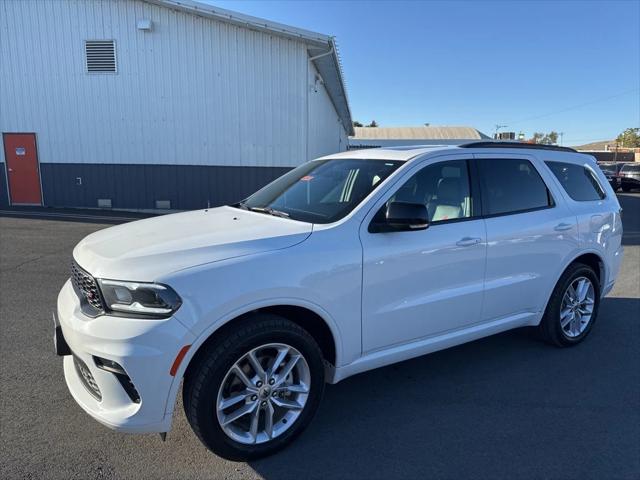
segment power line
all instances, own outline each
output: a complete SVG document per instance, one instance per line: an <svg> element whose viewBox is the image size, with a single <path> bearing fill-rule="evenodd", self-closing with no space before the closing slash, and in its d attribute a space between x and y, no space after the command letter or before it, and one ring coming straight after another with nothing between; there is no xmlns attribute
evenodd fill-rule
<svg viewBox="0 0 640 480"><path fill-rule="evenodd" d="M640 88L635 88L610 96L604 97L577 105L569 107L559 110L551 112L546 114L534 116L526 118L512 122L505 122L510 125L522 123L527 121L534 120L551 116L573 110L581 108L585 106L591 105L629 94L640 90Z"/></svg>

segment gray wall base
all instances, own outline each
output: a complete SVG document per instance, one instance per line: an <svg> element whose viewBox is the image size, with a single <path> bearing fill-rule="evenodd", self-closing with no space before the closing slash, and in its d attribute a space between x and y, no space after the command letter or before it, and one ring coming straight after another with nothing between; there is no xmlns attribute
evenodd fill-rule
<svg viewBox="0 0 640 480"><path fill-rule="evenodd" d="M156 201L169 201L171 210L187 210L217 206L237 202L288 171L288 167L251 167L163 165L40 163L44 206L53 207L98 207L98 199L111 199L111 207L115 209L127 209L148 210L156 208ZM7 201L6 192L0 191L0 197L4 196L5 205ZM7 189L3 178L2 189Z"/></svg>

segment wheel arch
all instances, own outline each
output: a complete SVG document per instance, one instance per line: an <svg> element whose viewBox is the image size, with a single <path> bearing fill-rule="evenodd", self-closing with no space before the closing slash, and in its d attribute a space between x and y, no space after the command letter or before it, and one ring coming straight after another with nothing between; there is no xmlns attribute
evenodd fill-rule
<svg viewBox="0 0 640 480"><path fill-rule="evenodd" d="M579 255L566 265L562 272L563 273L571 264L576 263L581 263L591 267L595 272L597 277L600 284L600 292L602 292L606 278L606 273L604 260L600 254L593 252L587 252Z"/></svg>
<svg viewBox="0 0 640 480"><path fill-rule="evenodd" d="M542 316L546 310L554 290L560 279L566 270L574 263L581 263L591 267L595 272L600 284L600 295L602 294L606 277L606 267L602 255L594 250L589 250L587 251L582 251L569 257L568 259L559 270L553 283L547 293L544 308L541 312L538 322L542 319Z"/></svg>
<svg viewBox="0 0 640 480"><path fill-rule="evenodd" d="M288 319L304 328L318 342L324 358L330 369L339 364L342 356L342 345L340 341L341 337L337 326L329 314L317 305L298 299L279 299L250 305L241 310L234 311L201 333L192 343L176 372L172 386L168 396L165 411L165 417L172 417L182 379L188 374L189 368L196 364L198 358L198 354L204 352L207 345L238 323L262 312L275 314Z"/></svg>
<svg viewBox="0 0 640 480"><path fill-rule="evenodd" d="M234 316L210 331L204 332L192 346L192 351L181 375L188 375L189 367L197 362L198 355L206 350L206 346L235 327L240 322L264 313L275 314L295 323L308 332L318 344L322 352L324 360L332 366L336 366L337 356L336 336L323 316L306 306L292 304L279 303L255 308Z"/></svg>

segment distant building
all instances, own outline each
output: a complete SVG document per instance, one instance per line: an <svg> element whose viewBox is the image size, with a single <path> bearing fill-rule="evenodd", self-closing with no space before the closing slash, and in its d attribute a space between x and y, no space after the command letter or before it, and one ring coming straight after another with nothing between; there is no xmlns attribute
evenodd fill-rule
<svg viewBox="0 0 640 480"><path fill-rule="evenodd" d="M354 127L355 134L349 137L349 149L372 148L390 146L421 145L454 145L474 141L487 140L491 138L473 127L459 126L417 126L413 127Z"/></svg>
<svg viewBox="0 0 640 480"><path fill-rule="evenodd" d="M581 151L600 151L604 152L606 151L610 151L615 148L617 144L616 140L602 140L604 141L593 142L588 144L572 147L575 149Z"/></svg>
<svg viewBox="0 0 640 480"><path fill-rule="evenodd" d="M516 139L516 133L514 132L499 132L494 135L494 139L499 140L507 141Z"/></svg>
<svg viewBox="0 0 640 480"><path fill-rule="evenodd" d="M606 141L593 142L588 144L572 147L578 151L589 154L595 157L598 162L627 162L640 161L640 149L624 148L618 146L616 140L604 140Z"/></svg>
<svg viewBox="0 0 640 480"><path fill-rule="evenodd" d="M0 205L30 204L57 207L97 207L131 209L196 209L238 201L280 175L310 159L347 149L347 136L354 133L335 40L330 36L245 15L190 0L128 0L112 1L2 0L0 8L0 130L3 134L3 146L0 150Z"/></svg>

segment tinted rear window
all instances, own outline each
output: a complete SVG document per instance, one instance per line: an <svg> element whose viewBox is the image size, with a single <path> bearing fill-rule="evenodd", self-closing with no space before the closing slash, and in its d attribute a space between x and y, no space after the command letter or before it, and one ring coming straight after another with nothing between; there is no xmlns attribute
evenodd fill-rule
<svg viewBox="0 0 640 480"><path fill-rule="evenodd" d="M636 173L640 172L640 165L631 165L627 164L629 165L624 165L621 170L621 171L626 172L632 172Z"/></svg>
<svg viewBox="0 0 640 480"><path fill-rule="evenodd" d="M535 168L528 160L520 159L482 159L477 161L483 193L483 211L485 215L497 215L521 212L549 207L553 205L553 200L544 182Z"/></svg>
<svg viewBox="0 0 640 480"><path fill-rule="evenodd" d="M558 179L565 190L573 200L580 201L590 201L603 199L606 196L604 190L596 178L593 171L581 165L561 162L545 162Z"/></svg>

